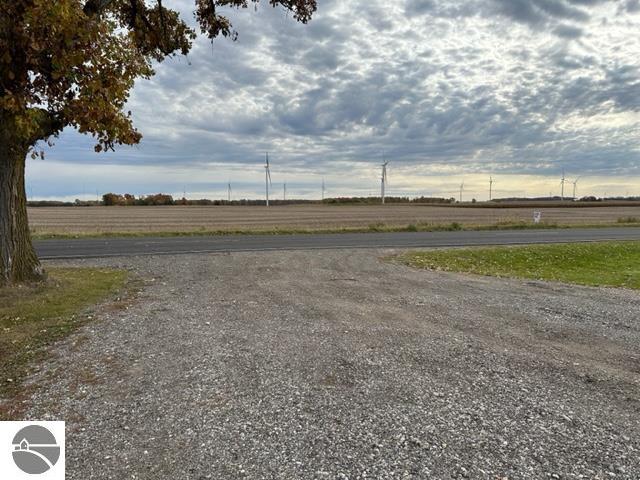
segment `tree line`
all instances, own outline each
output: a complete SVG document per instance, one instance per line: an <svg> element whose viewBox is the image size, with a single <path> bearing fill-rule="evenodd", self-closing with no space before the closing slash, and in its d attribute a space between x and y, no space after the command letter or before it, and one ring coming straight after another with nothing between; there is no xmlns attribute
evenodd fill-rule
<svg viewBox="0 0 640 480"><path fill-rule="evenodd" d="M174 205L207 206L239 205L244 206L257 206L266 204L264 199L239 199L230 201L219 199L188 199L184 198L174 199L172 195L160 193L156 194L135 196L130 194L105 193L100 200L85 200L77 199L72 202L49 200L32 200L28 202L28 207L68 207L109 206L167 206ZM278 205L325 204L329 205L342 204L380 204L380 197L335 197L322 200L296 199L271 199L269 204ZM423 203L434 204L452 204L457 202L452 198L428 197L424 196L413 198L398 196L396 197L385 197L385 203L406 204L419 204Z"/></svg>

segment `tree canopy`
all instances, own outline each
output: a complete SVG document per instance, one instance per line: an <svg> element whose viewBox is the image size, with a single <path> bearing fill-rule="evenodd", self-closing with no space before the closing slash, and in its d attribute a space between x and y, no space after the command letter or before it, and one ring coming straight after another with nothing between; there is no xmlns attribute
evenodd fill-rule
<svg viewBox="0 0 640 480"><path fill-rule="evenodd" d="M132 125L130 113L123 110L136 77L148 78L153 74L152 61L163 61L168 56L188 53L197 33L173 10L164 5L169 0L0 0L0 110L3 116L12 120L21 140L30 144L57 134L68 124L96 137L96 151L111 149L118 144L135 144L142 136ZM222 7L246 8L260 0L195 0L194 13L201 33L213 40L220 35L235 38L236 34L228 18L220 12ZM316 0L268 0L273 7L281 6L292 12L295 19L306 23L316 9Z"/></svg>

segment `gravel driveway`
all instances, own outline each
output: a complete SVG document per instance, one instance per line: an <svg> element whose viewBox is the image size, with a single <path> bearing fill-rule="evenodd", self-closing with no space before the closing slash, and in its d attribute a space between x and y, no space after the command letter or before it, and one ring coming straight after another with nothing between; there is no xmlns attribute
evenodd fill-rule
<svg viewBox="0 0 640 480"><path fill-rule="evenodd" d="M114 265L132 269L145 280L145 287L128 309L101 308L95 321L55 349L53 364L32 379L41 385L28 405L28 418L67 420L67 470L69 479L291 479L484 478L488 479L605 478L640 479L640 293L417 271L379 259L392 252L355 250L176 256L77 261L73 265Z"/></svg>

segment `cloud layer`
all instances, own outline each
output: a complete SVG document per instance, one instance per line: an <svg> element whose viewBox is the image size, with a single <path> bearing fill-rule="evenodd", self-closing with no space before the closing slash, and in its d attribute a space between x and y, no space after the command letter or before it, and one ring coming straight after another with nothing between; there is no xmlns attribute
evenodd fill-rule
<svg viewBox="0 0 640 480"><path fill-rule="evenodd" d="M216 165L227 175L244 171L247 183L254 171L258 190L263 152L269 150L282 174L297 178L327 175L351 180L354 190L369 188L383 155L403 174L403 181L422 176L519 175L557 176L563 168L575 174L601 178L640 176L640 85L637 32L640 25L640 2L636 0L372 0L352 1L320 0L318 14L308 26L298 25L282 11L267 6L230 13L240 36L237 42L199 40L189 58L176 59L158 66L155 78L137 84L129 104L137 124L145 136L140 146L98 156L91 152L91 140L67 131L48 155L51 160L74 165L97 164L148 166L169 175L162 184L170 184L175 171L191 172L193 184L202 180L197 174ZM190 0L169 2L190 17ZM34 166L30 170L34 184L43 166Z"/></svg>

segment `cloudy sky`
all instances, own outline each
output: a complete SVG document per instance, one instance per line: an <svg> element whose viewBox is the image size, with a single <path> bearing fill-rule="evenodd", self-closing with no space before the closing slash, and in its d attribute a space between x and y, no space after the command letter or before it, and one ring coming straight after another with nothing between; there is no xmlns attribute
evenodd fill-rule
<svg viewBox="0 0 640 480"><path fill-rule="evenodd" d="M94 154L92 139L66 130L44 160L28 160L27 189L32 198L92 198L107 191L140 194L164 192L191 198L226 198L227 183L231 181L234 197L259 197L264 189L264 151L270 151L274 188L279 194L285 181L290 197L319 198L324 177L328 195L377 195L382 158L389 160L389 194L453 196L465 183L465 198L487 199L490 174L494 177L496 196L559 194L562 169L571 181L579 176L578 195L640 195L640 0L318 0L318 13L308 26L298 24L285 12L266 5L229 13L239 34L238 41L199 39L188 58L175 58L157 66L156 77L136 84L129 106L144 137L140 146L119 148L115 153ZM180 10L192 23L192 0L166 0L164 4Z"/></svg>

